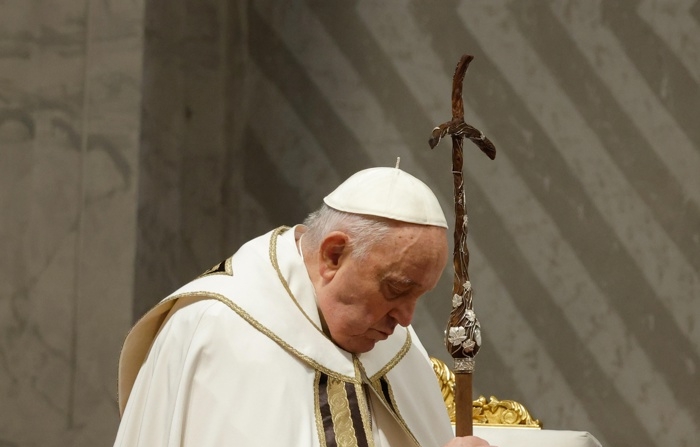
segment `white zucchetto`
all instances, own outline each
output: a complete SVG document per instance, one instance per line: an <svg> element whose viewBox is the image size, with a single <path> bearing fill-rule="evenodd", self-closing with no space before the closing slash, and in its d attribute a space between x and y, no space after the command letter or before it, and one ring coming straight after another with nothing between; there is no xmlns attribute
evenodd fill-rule
<svg viewBox="0 0 700 447"><path fill-rule="evenodd" d="M350 213L376 216L404 222L448 228L444 214L437 198L430 188L420 180L398 168L377 167L360 171L354 174L341 184L323 200L326 205L336 210Z"/></svg>

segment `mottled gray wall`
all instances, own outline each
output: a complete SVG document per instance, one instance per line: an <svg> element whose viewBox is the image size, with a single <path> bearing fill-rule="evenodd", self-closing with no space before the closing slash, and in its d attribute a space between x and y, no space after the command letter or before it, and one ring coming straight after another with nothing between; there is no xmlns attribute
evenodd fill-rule
<svg viewBox="0 0 700 447"><path fill-rule="evenodd" d="M115 392L117 359L124 332L131 321L136 222L142 57L143 2L139 1L57 1L15 0L0 3L0 446L106 446L114 435L117 411Z"/></svg>
<svg viewBox="0 0 700 447"><path fill-rule="evenodd" d="M700 437L700 132L696 116L700 107L700 2L687 0L603 1L370 1L304 2L184 0L38 2L17 0L0 3L0 240L4 249L0 255L0 445L102 445L111 443L118 419L115 402L116 357L130 322L168 292L231 253L242 241L282 224L294 224L320 203L322 196L355 170L377 165L392 166L400 155L402 167L433 186L447 211L451 208L450 150L446 141L431 153L426 142L432 127L450 117L450 78L461 53L476 55L465 79L466 117L492 139L500 152L493 163L467 143L465 167L475 305L484 330L484 346L477 359L476 392L521 400L547 427L589 430L608 446L695 445ZM422 301L414 324L431 354L447 360L441 337L449 309L451 275L448 270L436 291Z"/></svg>

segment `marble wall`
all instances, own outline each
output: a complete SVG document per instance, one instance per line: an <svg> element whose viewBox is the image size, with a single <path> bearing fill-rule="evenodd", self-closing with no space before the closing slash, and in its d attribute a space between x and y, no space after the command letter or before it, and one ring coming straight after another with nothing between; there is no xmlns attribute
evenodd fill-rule
<svg viewBox="0 0 700 447"><path fill-rule="evenodd" d="M547 427L589 430L607 446L695 445L700 437L700 400L695 389L700 377L700 134L694 119L700 100L700 2L689 0L641 0L632 2L508 0L444 1L439 8L415 0L371 1L90 0L72 1L8 0L0 4L0 281L0 446L110 445L117 427L116 370L119 347L131 323L164 295L234 251L242 241L282 224L293 225L318 206L324 194L357 169L396 162L431 185L448 211L452 198L448 144L428 150L429 130L449 117L451 73L462 52L476 55L465 80L466 117L494 141L500 152L493 163L468 144L465 169L470 227L471 275L485 340L475 376L476 392L523 401ZM448 360L440 339L449 310L451 272L446 271L437 289L420 303L414 324L430 354Z"/></svg>
<svg viewBox="0 0 700 447"><path fill-rule="evenodd" d="M135 252L142 57L143 3L139 1L57 1L17 0L0 3L0 261L0 446L91 446L108 444L116 427L115 391L117 359L122 339L131 322L133 278Z"/></svg>
<svg viewBox="0 0 700 447"><path fill-rule="evenodd" d="M145 15L142 142L139 160L140 177L136 284L136 295L155 299L168 293L177 282L200 273L203 265L213 264L225 254L222 236L229 214L223 205L229 189L225 183L231 178L225 174L228 157L235 158L237 148L227 153L225 125L227 105L225 99L228 55L226 51L227 10L225 1L202 1L148 2ZM135 318L144 313L152 303L136 300L133 312Z"/></svg>

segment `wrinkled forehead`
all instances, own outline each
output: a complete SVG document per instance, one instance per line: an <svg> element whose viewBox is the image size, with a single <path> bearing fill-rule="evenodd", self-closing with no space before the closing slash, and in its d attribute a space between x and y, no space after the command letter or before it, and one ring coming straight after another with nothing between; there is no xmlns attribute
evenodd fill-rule
<svg viewBox="0 0 700 447"><path fill-rule="evenodd" d="M429 276L440 275L445 265L447 258L447 244L446 229L432 226L416 225L400 225L391 231L388 236L380 242L376 248L377 255L386 266L405 270L408 279L423 274Z"/></svg>
<svg viewBox="0 0 700 447"><path fill-rule="evenodd" d="M413 242L417 243L419 247L431 247L439 250L446 247L447 243L447 229L441 227L429 225L420 225L404 223L397 223L394 228L396 237L400 240L408 242Z"/></svg>

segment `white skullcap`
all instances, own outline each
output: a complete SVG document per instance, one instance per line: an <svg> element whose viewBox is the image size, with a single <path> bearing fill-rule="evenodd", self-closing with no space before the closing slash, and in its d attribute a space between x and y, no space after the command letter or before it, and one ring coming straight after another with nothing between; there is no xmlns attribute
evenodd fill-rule
<svg viewBox="0 0 700 447"><path fill-rule="evenodd" d="M334 209L344 212L382 217L403 222L425 225L430 225L448 228L445 217L437 198L428 186L413 176L397 168L379 167L359 171L350 177L324 198L325 204Z"/></svg>

